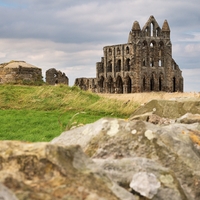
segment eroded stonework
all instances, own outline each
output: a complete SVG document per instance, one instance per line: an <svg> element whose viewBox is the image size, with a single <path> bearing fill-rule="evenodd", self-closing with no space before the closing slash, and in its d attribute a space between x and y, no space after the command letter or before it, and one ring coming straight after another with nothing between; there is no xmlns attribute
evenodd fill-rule
<svg viewBox="0 0 200 200"><path fill-rule="evenodd" d="M64 84L68 85L69 81L68 77L64 74L66 73L62 73L62 72L55 69L56 68L52 68L46 71L46 82L51 85L60 84Z"/></svg>
<svg viewBox="0 0 200 200"><path fill-rule="evenodd" d="M101 58L101 61L96 63L96 77L90 87L92 88L96 88L95 91L102 93L124 93L147 92L154 91L177 92L183 92L183 82L182 71L180 70L178 65L172 57L172 45L170 39L170 29L167 20L164 21L162 28L160 28L156 20L153 16L151 16L142 29L137 21L134 22L128 38L128 43L124 44L105 46L103 49L104 57ZM74 83L82 88L88 88L86 84L87 80L83 81L82 84L76 84L80 82L81 78L77 79Z"/></svg>
<svg viewBox="0 0 200 200"><path fill-rule="evenodd" d="M78 86L83 90L89 90L93 92L97 92L97 87L96 89L97 84L96 80L98 79L95 78L79 78L75 79L75 85Z"/></svg>
<svg viewBox="0 0 200 200"><path fill-rule="evenodd" d="M37 83L42 82L42 70L39 68L27 63L23 61L11 61L8 63L4 63L0 64L0 84L10 83L21 84L33 84Z"/></svg>

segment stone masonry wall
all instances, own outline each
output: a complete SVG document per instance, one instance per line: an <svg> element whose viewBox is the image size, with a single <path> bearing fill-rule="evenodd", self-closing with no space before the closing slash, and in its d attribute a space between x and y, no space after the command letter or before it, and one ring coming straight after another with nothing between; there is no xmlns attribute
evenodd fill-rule
<svg viewBox="0 0 200 200"><path fill-rule="evenodd" d="M69 80L67 76L66 77L65 73L62 73L62 72L55 69L56 68L52 68L46 71L46 82L51 85L60 84L64 84L68 85L69 84Z"/></svg>
<svg viewBox="0 0 200 200"><path fill-rule="evenodd" d="M24 62L19 62L16 61L12 63L5 63L0 65L0 84L11 83L21 83L19 84L35 83L42 82L42 71L40 68L29 66L30 65ZM20 65L21 63L23 64L21 65ZM23 66L24 63L25 66Z"/></svg>
<svg viewBox="0 0 200 200"><path fill-rule="evenodd" d="M97 89L95 91L102 93L129 93L158 91L173 92L183 92L183 81L182 72L178 65L172 57L172 45L170 39L170 30L167 20L164 21L162 28L161 29L153 16L151 16L142 29L137 21L134 22L128 38L128 42L124 44L105 46L103 49L103 56L100 62L96 62L96 79L92 82L96 84L90 87ZM81 88L88 88L86 79L78 84ZM74 85L77 85L76 81Z"/></svg>

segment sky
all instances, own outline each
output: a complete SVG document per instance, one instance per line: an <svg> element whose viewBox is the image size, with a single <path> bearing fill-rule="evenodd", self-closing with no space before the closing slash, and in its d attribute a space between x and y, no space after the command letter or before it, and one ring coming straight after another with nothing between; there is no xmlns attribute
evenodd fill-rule
<svg viewBox="0 0 200 200"><path fill-rule="evenodd" d="M171 30L172 56L182 71L184 79L184 92L200 92L200 7L199 0L100 0L4 0L0 0L0 63L8 62L12 60L20 60L36 66L42 69L44 79L46 70L54 68L63 72L68 76L70 85L74 84L75 78L86 77L96 77L96 62L100 62L103 55L103 47L110 45L123 44L127 43L130 30L134 21L138 21L141 28L143 27L151 15L153 15L161 28L165 19L168 21Z"/></svg>

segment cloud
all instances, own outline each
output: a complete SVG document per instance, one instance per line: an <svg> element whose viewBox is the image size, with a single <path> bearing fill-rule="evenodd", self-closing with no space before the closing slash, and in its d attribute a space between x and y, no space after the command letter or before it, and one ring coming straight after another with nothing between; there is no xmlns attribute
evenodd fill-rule
<svg viewBox="0 0 200 200"><path fill-rule="evenodd" d="M70 79L70 85L73 85L75 78L80 77L96 77L96 64L100 59L102 55L102 45L95 45L87 43L83 45L79 46L78 44L62 44L51 41L45 40L26 39L22 40L14 39L1 39L0 42L1 43L0 48L0 63L7 62L11 60L22 60L34 65L40 68L42 68L43 72L43 76L45 76L45 72L50 68L55 68L61 71L66 73L66 74Z"/></svg>

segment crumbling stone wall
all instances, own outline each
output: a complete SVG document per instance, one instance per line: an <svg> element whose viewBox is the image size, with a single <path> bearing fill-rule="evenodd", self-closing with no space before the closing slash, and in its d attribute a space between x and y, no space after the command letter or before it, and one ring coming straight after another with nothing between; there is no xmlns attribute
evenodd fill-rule
<svg viewBox="0 0 200 200"><path fill-rule="evenodd" d="M41 83L42 81L42 71L41 69L34 66L23 61L11 61L8 63L4 63L0 64L0 84L11 83L30 84Z"/></svg>
<svg viewBox="0 0 200 200"><path fill-rule="evenodd" d="M183 82L182 71L180 70L178 65L172 57L172 45L170 39L170 30L167 20L164 21L162 28L161 29L153 16L151 16L142 29L137 21L134 22L128 38L128 42L125 44L106 46L102 49L104 55L101 59L101 61L96 63L96 80L94 81L96 85L91 87L96 87L97 92L114 93L125 93L146 92L155 91L178 92L183 92ZM83 88L86 86L82 85L79 87Z"/></svg>
<svg viewBox="0 0 200 200"><path fill-rule="evenodd" d="M96 84L97 86L96 78L76 78L75 81L75 85L78 86L83 90L89 90L93 92L97 92Z"/></svg>
<svg viewBox="0 0 200 200"><path fill-rule="evenodd" d="M52 68L46 71L46 82L51 85L60 84L64 84L68 85L69 84L69 80L67 76L66 77L65 73L62 73L62 72L55 69L56 68Z"/></svg>

